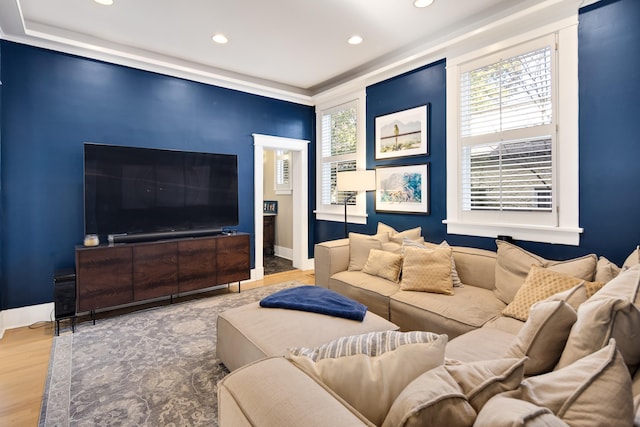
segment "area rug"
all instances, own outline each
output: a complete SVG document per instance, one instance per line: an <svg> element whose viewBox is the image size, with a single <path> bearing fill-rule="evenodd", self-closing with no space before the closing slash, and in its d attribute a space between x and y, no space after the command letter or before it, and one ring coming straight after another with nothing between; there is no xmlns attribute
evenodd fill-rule
<svg viewBox="0 0 640 427"><path fill-rule="evenodd" d="M216 322L218 314L228 309L257 301L279 290L301 285L293 281L235 293L225 294L158 307L100 320L94 325L88 322L79 325L75 333L68 332L54 339L40 418L39 426L164 426L217 426L217 399L216 384L229 372L216 357Z"/></svg>

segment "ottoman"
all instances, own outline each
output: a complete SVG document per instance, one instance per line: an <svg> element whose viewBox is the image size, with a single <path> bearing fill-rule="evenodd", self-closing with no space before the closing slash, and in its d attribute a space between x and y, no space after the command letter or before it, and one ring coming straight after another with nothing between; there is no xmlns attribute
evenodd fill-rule
<svg viewBox="0 0 640 427"><path fill-rule="evenodd" d="M231 371L257 360L271 356L284 356L290 347L316 347L339 337L391 330L399 330L398 326L369 311L362 322L304 311L274 308L263 308L257 302L225 311L217 317L217 356L227 368Z"/></svg>

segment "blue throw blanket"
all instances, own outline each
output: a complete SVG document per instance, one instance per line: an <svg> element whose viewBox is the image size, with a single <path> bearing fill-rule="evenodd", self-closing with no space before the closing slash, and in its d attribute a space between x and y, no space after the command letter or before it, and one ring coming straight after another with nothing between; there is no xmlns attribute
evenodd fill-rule
<svg viewBox="0 0 640 427"><path fill-rule="evenodd" d="M367 307L360 303L328 289L316 286L310 285L292 288L279 291L265 298L260 301L260 306L270 308L281 308L312 312L354 320L362 321L366 315Z"/></svg>

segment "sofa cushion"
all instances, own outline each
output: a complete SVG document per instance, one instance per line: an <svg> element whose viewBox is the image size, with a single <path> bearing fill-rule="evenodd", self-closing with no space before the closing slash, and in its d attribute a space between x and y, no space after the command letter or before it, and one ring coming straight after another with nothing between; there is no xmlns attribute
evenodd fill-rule
<svg viewBox="0 0 640 427"><path fill-rule="evenodd" d="M640 266L636 266L625 270L615 278L602 287L591 299L604 299L612 297L626 297L633 303L640 306Z"/></svg>
<svg viewBox="0 0 640 427"><path fill-rule="evenodd" d="M432 292L449 295L453 295L453 285L451 277L451 248L442 248L431 250L420 249L412 247L403 247L404 255L402 278L400 285L400 289L410 291L419 291Z"/></svg>
<svg viewBox="0 0 640 427"><path fill-rule="evenodd" d="M315 361L311 358L296 354L296 350L291 351L288 357L303 369L324 383L373 423L377 425L381 425L395 399L406 386L423 372L443 364L447 335L438 335L425 332L412 333L419 341L409 340L406 344L402 344L403 333L390 331L349 338L342 338L338 341L326 344L330 347L354 349L346 354L339 349L327 351L330 356L335 353L336 357L325 357ZM401 345L395 345L392 350L384 351L395 343Z"/></svg>
<svg viewBox="0 0 640 427"><path fill-rule="evenodd" d="M367 261L361 272L380 277L391 281L395 283L399 281L400 274L402 270L403 260L403 255L376 249L371 249Z"/></svg>
<svg viewBox="0 0 640 427"><path fill-rule="evenodd" d="M386 319L390 318L389 309L389 297L398 292L399 288L397 284L385 279L376 276L372 276L361 271L343 271L333 275L329 280L328 288L357 301L367 306L370 311Z"/></svg>
<svg viewBox="0 0 640 427"><path fill-rule="evenodd" d="M527 320L532 305L537 302L545 299L559 292L563 292L576 286L583 282L583 280L545 268L533 265L530 270L524 282L514 297L513 301L509 303L502 312L503 315L509 316L523 321ZM599 289L603 283L591 284L591 289ZM589 289L585 282L585 287Z"/></svg>
<svg viewBox="0 0 640 427"><path fill-rule="evenodd" d="M452 246L452 252L456 267L456 270L460 279L461 283L478 287L490 290L495 290L495 276L497 253L493 251L475 248L459 246Z"/></svg>
<svg viewBox="0 0 640 427"><path fill-rule="evenodd" d="M448 344L445 353L447 360L453 360L465 363L503 358L510 347L516 338L516 335L500 329L483 327L466 333L451 340Z"/></svg>
<svg viewBox="0 0 640 427"><path fill-rule="evenodd" d="M471 286L466 286L462 288L456 288L455 295L450 295L411 291L399 291L390 296L390 318L395 323L401 325L404 330L426 330L438 333L447 333L451 338L482 326L491 319L497 316L505 306L503 302L496 298L492 291L482 288Z"/></svg>
<svg viewBox="0 0 640 427"><path fill-rule="evenodd" d="M473 426L480 427L570 427L566 423L552 413L550 409L541 407L526 401L508 397L501 395L497 395L488 401L484 408L478 415Z"/></svg>
<svg viewBox="0 0 640 427"><path fill-rule="evenodd" d="M559 360L572 327L578 317L572 307L564 301L559 301L542 301L533 305L528 319L505 355L505 357L529 357L525 363L525 376L535 375L551 371Z"/></svg>
<svg viewBox="0 0 640 427"><path fill-rule="evenodd" d="M547 408L569 425L582 427L611 425L632 426L634 415L629 372L620 353L616 349L615 340L611 340L605 347L561 369L524 380L518 390L505 393L505 396L523 400Z"/></svg>
<svg viewBox="0 0 640 427"><path fill-rule="evenodd" d="M417 427L430 425L437 426L460 427L472 426L476 417L476 413L457 383L451 376L444 366L440 366L424 373L409 384L398 396L391 407L382 425L384 427Z"/></svg>
<svg viewBox="0 0 640 427"><path fill-rule="evenodd" d="M638 343L640 331L640 310L625 297L610 297L612 298L590 300L581 305L578 311L577 321L573 326L556 369L565 367L585 356L605 347L611 338L615 338L619 349L625 361L631 368L640 364L640 347Z"/></svg>
<svg viewBox="0 0 640 427"><path fill-rule="evenodd" d="M382 242L388 242L389 238L388 233L383 233L371 236L369 235L360 234L351 232L349 235L349 263L348 270L353 271L357 271L362 270L368 258L370 249L381 249Z"/></svg>
<svg viewBox="0 0 640 427"><path fill-rule="evenodd" d="M597 259L594 254L564 261L548 260L525 250L517 246L501 240L497 240L497 258L495 270L495 277L496 295L505 303L510 303L525 280L532 265L543 267L588 281L593 281Z"/></svg>

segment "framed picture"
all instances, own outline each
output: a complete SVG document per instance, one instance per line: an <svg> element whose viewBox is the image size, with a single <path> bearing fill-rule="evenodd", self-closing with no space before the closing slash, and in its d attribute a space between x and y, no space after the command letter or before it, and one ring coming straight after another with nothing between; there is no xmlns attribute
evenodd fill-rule
<svg viewBox="0 0 640 427"><path fill-rule="evenodd" d="M428 104L398 112L376 117L375 122L375 159L381 159L428 154Z"/></svg>
<svg viewBox="0 0 640 427"><path fill-rule="evenodd" d="M427 214L429 213L428 174L428 164L419 164L421 165L402 166L382 167L376 168L376 192L375 207L376 211Z"/></svg>
<svg viewBox="0 0 640 427"><path fill-rule="evenodd" d="M263 203L263 213L266 214L277 214L278 212L278 201L266 200Z"/></svg>

